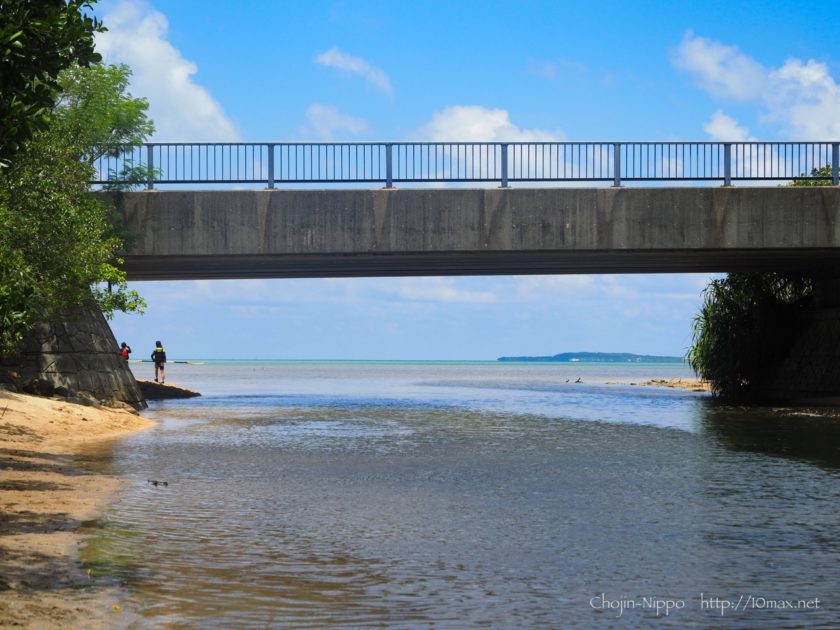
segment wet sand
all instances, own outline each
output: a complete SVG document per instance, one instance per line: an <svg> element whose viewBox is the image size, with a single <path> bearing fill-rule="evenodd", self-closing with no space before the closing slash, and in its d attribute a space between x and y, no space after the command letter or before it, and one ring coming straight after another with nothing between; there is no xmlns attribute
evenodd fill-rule
<svg viewBox="0 0 840 630"><path fill-rule="evenodd" d="M154 422L129 411L76 405L61 401L0 391L0 628L28 628L109 627L114 621L116 599L100 589L92 589L91 577L85 574L79 561L78 548L81 537L75 532L85 521L94 518L122 487L122 480L101 473L101 464L109 455L114 441L122 436L154 426Z"/></svg>
<svg viewBox="0 0 840 630"><path fill-rule="evenodd" d="M711 384L705 381L694 379L653 379L644 382L638 383L638 385L670 388L684 389L696 392L711 392Z"/></svg>
<svg viewBox="0 0 840 630"><path fill-rule="evenodd" d="M672 388L683 389L695 392L711 392L711 385L706 381L695 379L687 379L677 378L675 379L654 379L637 382L624 382L612 381L605 383L609 385L621 385L642 386Z"/></svg>

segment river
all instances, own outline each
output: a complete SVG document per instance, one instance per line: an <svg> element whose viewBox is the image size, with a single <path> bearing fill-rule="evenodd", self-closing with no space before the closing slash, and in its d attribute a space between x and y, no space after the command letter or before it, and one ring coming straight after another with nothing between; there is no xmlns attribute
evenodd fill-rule
<svg viewBox="0 0 840 630"><path fill-rule="evenodd" d="M721 405L706 394L629 385L650 378L692 378L684 365L596 364L274 362L208 362L202 365L169 364L167 380L203 392L201 398L153 403L147 414L161 424L120 442L108 467L130 482L125 492L88 531L83 557L98 583L120 588L124 623L133 627L263 628L268 627L500 628L557 627L833 627L840 611L840 415L830 410L791 408L744 408ZM150 378L150 364L131 364L138 377Z"/></svg>

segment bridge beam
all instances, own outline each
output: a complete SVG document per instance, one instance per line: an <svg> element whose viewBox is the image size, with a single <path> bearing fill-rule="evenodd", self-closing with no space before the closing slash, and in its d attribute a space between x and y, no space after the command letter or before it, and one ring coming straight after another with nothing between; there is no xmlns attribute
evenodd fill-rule
<svg viewBox="0 0 840 630"><path fill-rule="evenodd" d="M820 269L830 272L840 268L840 189L827 187L765 188L680 187L672 188L326 190L152 191L123 194L119 207L127 229L134 235L133 246L125 255L125 268L131 280L230 278L586 273L704 272L745 270Z"/></svg>

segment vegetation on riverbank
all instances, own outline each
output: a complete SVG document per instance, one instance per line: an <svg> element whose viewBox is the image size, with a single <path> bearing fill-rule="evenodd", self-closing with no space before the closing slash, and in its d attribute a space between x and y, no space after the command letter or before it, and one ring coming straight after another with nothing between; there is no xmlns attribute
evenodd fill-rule
<svg viewBox="0 0 840 630"><path fill-rule="evenodd" d="M117 255L125 241L114 229L110 209L89 193L96 158L106 154L116 155L141 143L154 129L146 114L148 103L127 93L130 70L125 66L103 66L93 48L93 35L104 27L86 14L92 3L73 0L69 2L33 3L21 1L4 4L4 21L0 41L0 74L3 86L0 110L9 114L0 118L0 280L0 357L14 356L24 336L38 321L47 321L90 300L105 313L141 310L144 304L137 293L128 289ZM129 163L127 175L141 177Z"/></svg>
<svg viewBox="0 0 840 630"><path fill-rule="evenodd" d="M72 65L86 66L101 61L101 57L94 49L94 35L104 30L100 21L93 17L88 10L93 3L88 0L73 0L38 2L26 0L3 0L0 27L0 133L0 172L9 166L13 158L24 149L34 134L44 130L49 126L57 95L60 91L59 73Z"/></svg>
<svg viewBox="0 0 840 630"><path fill-rule="evenodd" d="M721 279L712 280L704 292L704 301L694 323L693 342L687 356L689 364L702 379L709 382L715 395L736 399L752 399L772 377L787 354L795 338L795 323L797 312L809 305L813 287L812 278L806 274L769 273L732 273Z"/></svg>

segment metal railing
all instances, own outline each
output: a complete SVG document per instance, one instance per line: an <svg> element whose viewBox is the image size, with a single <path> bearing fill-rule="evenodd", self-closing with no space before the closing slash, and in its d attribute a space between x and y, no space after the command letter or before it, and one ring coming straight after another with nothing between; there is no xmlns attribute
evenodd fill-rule
<svg viewBox="0 0 840 630"><path fill-rule="evenodd" d="M279 184L381 183L388 189L399 183L495 182L505 188L512 182L609 182L618 187L625 182L668 181L718 181L727 186L736 181L829 180L837 186L840 161L840 142L418 142L288 143L260 142L256 143L149 143L132 149L116 157L100 157L94 164L97 174L93 184L106 184L118 181L126 168L143 168L148 174L144 184L150 189L159 184L264 184L271 190Z"/></svg>

